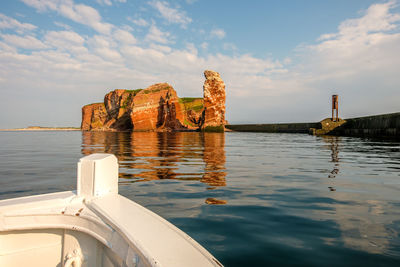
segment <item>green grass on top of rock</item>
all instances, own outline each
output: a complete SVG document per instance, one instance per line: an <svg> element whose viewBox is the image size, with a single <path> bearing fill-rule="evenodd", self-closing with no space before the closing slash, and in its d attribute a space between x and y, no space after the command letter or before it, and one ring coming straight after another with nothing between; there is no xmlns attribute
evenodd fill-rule
<svg viewBox="0 0 400 267"><path fill-rule="evenodd" d="M189 97L184 97L186 98L181 98L179 99L179 103L184 105L185 110L192 110L196 112L200 112L203 108L203 98Z"/></svg>
<svg viewBox="0 0 400 267"><path fill-rule="evenodd" d="M150 90L152 89L148 90L146 90L145 89L144 94L155 93L160 91L164 89L162 89L158 88L160 89L156 89Z"/></svg>
<svg viewBox="0 0 400 267"><path fill-rule="evenodd" d="M184 118L184 123L182 124L187 125L193 127L197 126L195 125L191 122L185 119Z"/></svg>
<svg viewBox="0 0 400 267"><path fill-rule="evenodd" d="M104 107L104 103L102 102L95 102L97 103L93 103L85 105L84 107L87 106L99 104L102 104Z"/></svg>
<svg viewBox="0 0 400 267"><path fill-rule="evenodd" d="M144 89L139 89L141 88L137 89L131 90L126 90L127 93L131 93L132 94L133 92L134 96L138 93Z"/></svg>
<svg viewBox="0 0 400 267"><path fill-rule="evenodd" d="M193 101L201 99L203 98L189 97L185 97L183 98L179 98L179 103L186 103L195 102Z"/></svg>
<svg viewBox="0 0 400 267"><path fill-rule="evenodd" d="M145 89L135 89L133 90L125 90L125 92L129 93L128 97L125 100L122 105L121 108L126 109L128 104L133 98L135 96L141 91Z"/></svg>
<svg viewBox="0 0 400 267"><path fill-rule="evenodd" d="M166 85L162 85L162 84L157 86L153 89L145 89L144 94L154 93L158 92L162 90L167 90L172 88L171 86L167 84Z"/></svg>
<svg viewBox="0 0 400 267"><path fill-rule="evenodd" d="M203 108L205 106L201 105L197 105L190 107L190 108L196 112L200 112Z"/></svg>

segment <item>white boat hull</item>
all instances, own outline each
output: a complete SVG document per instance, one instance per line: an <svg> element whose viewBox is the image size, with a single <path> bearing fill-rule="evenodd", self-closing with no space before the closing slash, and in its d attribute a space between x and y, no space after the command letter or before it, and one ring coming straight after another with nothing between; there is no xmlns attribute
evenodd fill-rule
<svg viewBox="0 0 400 267"><path fill-rule="evenodd" d="M0 201L0 266L72 266L77 267L86 266L222 266L211 254L186 234L159 216L136 203L118 194L118 166L114 155L102 154L95 154L81 159L78 165L78 192L71 191L19 198Z"/></svg>

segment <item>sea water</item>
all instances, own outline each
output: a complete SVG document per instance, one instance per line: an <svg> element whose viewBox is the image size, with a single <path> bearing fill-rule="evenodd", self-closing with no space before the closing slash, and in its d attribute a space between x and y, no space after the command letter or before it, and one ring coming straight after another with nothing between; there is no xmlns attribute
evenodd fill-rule
<svg viewBox="0 0 400 267"><path fill-rule="evenodd" d="M243 133L186 133L66 132L0 132L0 199L67 190L76 190L76 163L83 156L98 152L115 154L119 161L119 189L120 193L162 216L190 235L227 266L400 266L400 142L343 137L319 137L297 134Z"/></svg>

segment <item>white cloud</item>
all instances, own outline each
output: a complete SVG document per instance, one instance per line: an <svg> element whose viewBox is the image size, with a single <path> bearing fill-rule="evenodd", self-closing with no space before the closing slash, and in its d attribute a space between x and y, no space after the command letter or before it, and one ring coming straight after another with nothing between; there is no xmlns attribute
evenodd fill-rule
<svg viewBox="0 0 400 267"><path fill-rule="evenodd" d="M209 45L207 42L204 42L199 46L203 49L207 49Z"/></svg>
<svg viewBox="0 0 400 267"><path fill-rule="evenodd" d="M145 38L147 41L152 42L152 41L163 44L167 44L170 43L171 34L168 32L164 32L154 25L153 24L150 28L148 33Z"/></svg>
<svg viewBox="0 0 400 267"><path fill-rule="evenodd" d="M98 3L102 5L104 5L111 6L112 4L111 0L97 0L97 4Z"/></svg>
<svg viewBox="0 0 400 267"><path fill-rule="evenodd" d="M121 43L129 45L130 44L135 44L137 41L135 37L129 32L125 30L117 29L113 34L115 39L121 42Z"/></svg>
<svg viewBox="0 0 400 267"><path fill-rule="evenodd" d="M133 32L134 30L131 26L124 24L126 25L123 25L119 28L121 29L129 32Z"/></svg>
<svg viewBox="0 0 400 267"><path fill-rule="evenodd" d="M22 0L24 3L37 9L38 11L43 12L49 9L50 10L56 10L58 5L62 3L63 2L68 2L62 0ZM71 1L68 1L69 3L70 2L71 4Z"/></svg>
<svg viewBox="0 0 400 267"><path fill-rule="evenodd" d="M185 28L188 24L192 22L192 19L186 15L187 14L183 11L178 9L179 8L174 8L170 7L169 3L167 2L155 0L155 1L150 2L150 5L156 9L164 19L168 21L170 23L180 24L181 26Z"/></svg>
<svg viewBox="0 0 400 267"><path fill-rule="evenodd" d="M32 49L30 50L37 49L44 49L48 47L41 41L32 36L28 35L24 36L20 36L11 34L0 34L0 36L4 41L6 43L13 46L25 49Z"/></svg>
<svg viewBox="0 0 400 267"><path fill-rule="evenodd" d="M116 47L116 43L111 39L107 36L99 35L93 35L88 41L89 46L93 48L105 48Z"/></svg>
<svg viewBox="0 0 400 267"><path fill-rule="evenodd" d="M236 44L235 46L233 43L224 43L223 46L224 50L229 50L233 51L237 50Z"/></svg>
<svg viewBox="0 0 400 267"><path fill-rule="evenodd" d="M112 28L112 25L108 23L102 22L102 18L97 10L89 6L82 4L75 4L73 0L21 0L26 4L35 8L39 11L42 12L49 10L57 12L63 16L70 19L75 22L83 24L88 26L100 33L109 34Z"/></svg>
<svg viewBox="0 0 400 267"><path fill-rule="evenodd" d="M5 43L0 41L0 51L5 52L9 52L16 53L17 51L17 49L13 46L11 46Z"/></svg>
<svg viewBox="0 0 400 267"><path fill-rule="evenodd" d="M72 28L71 26L60 22L55 21L54 24L59 27L63 28L67 30L71 30Z"/></svg>
<svg viewBox="0 0 400 267"><path fill-rule="evenodd" d="M370 6L361 18L347 20L341 23L337 33L325 34L320 37L317 44L306 46L302 52L309 58L310 65L306 65L311 71L319 73L324 77L341 77L355 75L371 69L381 70L389 67L395 60L389 54L396 55L400 50L396 48L400 37L400 33L388 33L399 26L395 23L400 21L400 14L394 14L390 13L390 9L394 7L394 2L391 1L383 4L375 4Z"/></svg>
<svg viewBox="0 0 400 267"><path fill-rule="evenodd" d="M97 4L98 2L101 6L102 5L112 6L112 0L97 0ZM126 0L114 0L114 2L125 3L128 1Z"/></svg>
<svg viewBox="0 0 400 267"><path fill-rule="evenodd" d="M95 49L95 51L99 56L104 58L105 60L109 60L113 62L116 61L121 61L122 59L121 54L117 51L113 49L105 47L101 48L99 48Z"/></svg>
<svg viewBox="0 0 400 267"><path fill-rule="evenodd" d="M145 27L149 25L149 23L145 20L141 18L137 19L128 18L128 20L129 20L138 26L140 26Z"/></svg>
<svg viewBox="0 0 400 267"><path fill-rule="evenodd" d="M387 31L395 29L398 26L393 23L400 21L400 14L390 14L390 9L395 7L395 1L390 1L384 4L375 4L370 6L363 17L356 19L350 19L343 22L341 24L339 27L339 35L345 36L346 35L355 35L371 33L381 31Z"/></svg>
<svg viewBox="0 0 400 267"><path fill-rule="evenodd" d="M286 57L283 61L284 64L287 65L292 63L292 59L288 57Z"/></svg>
<svg viewBox="0 0 400 267"><path fill-rule="evenodd" d="M168 46L155 44L150 44L150 48L163 53L170 53L172 50L172 48Z"/></svg>
<svg viewBox="0 0 400 267"><path fill-rule="evenodd" d="M186 46L186 50L192 54L197 56L198 52L197 48L196 48L195 44L191 43L187 43Z"/></svg>
<svg viewBox="0 0 400 267"><path fill-rule="evenodd" d="M81 45L86 41L83 37L76 33L72 31L50 31L44 37L45 41L53 46L58 47L67 47L71 45Z"/></svg>
<svg viewBox="0 0 400 267"><path fill-rule="evenodd" d="M83 45L86 43L84 38L78 34L72 31L48 31L44 37L44 43L49 46L55 49L62 51L70 51L71 55L78 55L87 54L88 52L87 48Z"/></svg>
<svg viewBox="0 0 400 267"><path fill-rule="evenodd" d="M110 33L112 26L111 24L101 22L101 17L97 10L89 6L81 4L75 4L71 5L60 5L59 12L66 17L76 22L84 24L89 26L100 33L106 34Z"/></svg>
<svg viewBox="0 0 400 267"><path fill-rule="evenodd" d="M27 23L22 23L18 21L17 20L0 13L0 29L15 29L18 31L29 31L33 30L37 28L35 25Z"/></svg>
<svg viewBox="0 0 400 267"><path fill-rule="evenodd" d="M349 19L342 22L338 28L338 33L322 34L318 39L319 41L323 41L336 38L344 40L345 39L350 40L355 38L364 37L367 35L372 33L389 31L397 28L396 22L400 21L400 14L393 14L389 12L391 8L395 7L395 1L390 1L383 4L375 4L370 6L365 13L363 17L355 19Z"/></svg>
<svg viewBox="0 0 400 267"><path fill-rule="evenodd" d="M214 56L208 57L208 63L213 66L217 69L224 69L229 68L228 72L236 75L238 74L241 76L245 74L254 75L261 75L266 74L268 70L274 69L278 69L283 67L279 62L275 62L269 59L260 59L247 54L242 55L238 56L233 56L233 57L221 54L217 54Z"/></svg>
<svg viewBox="0 0 400 267"><path fill-rule="evenodd" d="M226 32L222 29L214 29L210 32L210 36L213 37L220 39L222 39L226 36Z"/></svg>
<svg viewBox="0 0 400 267"><path fill-rule="evenodd" d="M118 46L114 39L107 37L109 36L96 35L94 36L88 40L88 44L91 50L94 54L103 58L104 60L114 62L121 62L122 58L118 50Z"/></svg>

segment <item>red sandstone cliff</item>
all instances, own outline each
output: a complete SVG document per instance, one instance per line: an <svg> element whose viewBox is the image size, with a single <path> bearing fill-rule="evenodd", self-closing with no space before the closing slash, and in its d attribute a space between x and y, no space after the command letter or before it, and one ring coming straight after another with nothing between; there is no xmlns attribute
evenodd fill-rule
<svg viewBox="0 0 400 267"><path fill-rule="evenodd" d="M204 100L204 122L202 126L203 129L213 131L224 131L225 121L225 101L226 97L225 92L225 84L221 78L219 73L213 71L207 70L203 73L206 79L203 86Z"/></svg>
<svg viewBox="0 0 400 267"><path fill-rule="evenodd" d="M169 130L182 130L186 129L183 125L184 119L184 113L179 103L179 99L174 89L168 83L161 83L159 84L155 84L139 92L134 98L133 102L134 104L132 108L130 117L133 125L132 129L136 131Z"/></svg>
<svg viewBox="0 0 400 267"><path fill-rule="evenodd" d="M103 103L97 103L93 104L85 105L82 109L82 120L81 129L84 130L88 130L97 129L103 127L104 124L107 119L107 113Z"/></svg>
<svg viewBox="0 0 400 267"><path fill-rule="evenodd" d="M225 111L225 86L219 77L219 80L209 81L206 94L206 86L204 86L204 93L205 99L199 98L178 98L175 90L168 83L161 83L152 85L145 89L129 90L117 89L107 94L104 98L104 103L99 103L87 105L82 108L82 122L81 126L82 130L122 130L145 131L173 131L196 130L200 129L207 130L207 126L222 126L222 131L223 129L225 115L220 113ZM206 78L211 76L212 71L205 71ZM218 94L213 98L214 92ZM216 101L224 101L220 104ZM223 123L219 123L222 117Z"/></svg>

